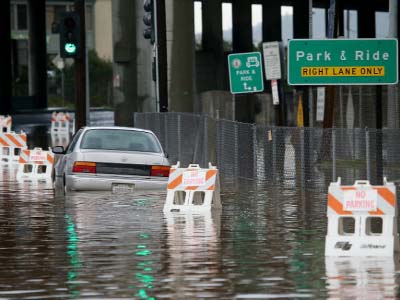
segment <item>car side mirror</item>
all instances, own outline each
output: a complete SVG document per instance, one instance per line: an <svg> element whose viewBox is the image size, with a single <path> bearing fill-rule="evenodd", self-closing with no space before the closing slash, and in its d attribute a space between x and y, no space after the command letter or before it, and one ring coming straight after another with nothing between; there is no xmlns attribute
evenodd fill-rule
<svg viewBox="0 0 400 300"><path fill-rule="evenodd" d="M165 157L168 158L169 158L169 154L166 152L164 152Z"/></svg>
<svg viewBox="0 0 400 300"><path fill-rule="evenodd" d="M65 151L63 146L56 146L52 148L52 152L55 154L65 154Z"/></svg>

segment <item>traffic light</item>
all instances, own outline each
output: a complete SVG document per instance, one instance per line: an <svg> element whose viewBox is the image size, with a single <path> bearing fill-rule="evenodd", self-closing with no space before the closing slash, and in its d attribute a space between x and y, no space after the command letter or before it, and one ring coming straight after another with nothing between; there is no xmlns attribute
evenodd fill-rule
<svg viewBox="0 0 400 300"><path fill-rule="evenodd" d="M80 46L80 20L79 15L75 12L67 12L62 15L60 22L60 56L63 58L79 58Z"/></svg>
<svg viewBox="0 0 400 300"><path fill-rule="evenodd" d="M143 17L143 21L146 26L144 30L143 35L145 39L150 39L151 44L154 44L155 40L155 24L154 5L154 1L152 0L144 0L144 9L145 13Z"/></svg>

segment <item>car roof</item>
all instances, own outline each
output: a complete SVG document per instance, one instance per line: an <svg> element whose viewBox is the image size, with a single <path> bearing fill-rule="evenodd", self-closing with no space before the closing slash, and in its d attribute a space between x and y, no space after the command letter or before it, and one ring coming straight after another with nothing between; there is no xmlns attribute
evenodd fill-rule
<svg viewBox="0 0 400 300"><path fill-rule="evenodd" d="M155 134L150 130L132 127L116 126L87 126L82 128L85 131L95 129L99 129L116 130L125 130L138 131L150 133Z"/></svg>

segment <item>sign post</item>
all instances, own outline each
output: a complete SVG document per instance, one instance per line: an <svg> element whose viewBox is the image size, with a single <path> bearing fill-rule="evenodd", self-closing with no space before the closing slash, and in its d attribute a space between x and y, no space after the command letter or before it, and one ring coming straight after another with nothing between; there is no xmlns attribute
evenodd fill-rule
<svg viewBox="0 0 400 300"><path fill-rule="evenodd" d="M375 85L397 84L398 80L397 60L398 54L398 50L397 39L342 39L312 40L301 39L297 40L290 40L288 46L288 84L293 85Z"/></svg>
<svg viewBox="0 0 400 300"><path fill-rule="evenodd" d="M244 53L232 54L228 55L229 74L230 82L230 89L232 94L261 92L264 90L263 81L262 65L261 54L258 52L252 52L248 53Z"/></svg>

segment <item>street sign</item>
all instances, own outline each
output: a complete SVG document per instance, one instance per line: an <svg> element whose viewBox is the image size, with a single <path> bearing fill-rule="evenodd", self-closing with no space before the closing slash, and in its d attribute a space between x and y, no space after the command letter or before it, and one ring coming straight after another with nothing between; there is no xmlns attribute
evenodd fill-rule
<svg viewBox="0 0 400 300"><path fill-rule="evenodd" d="M373 85L396 84L398 81L398 48L397 39L337 39L317 40L300 39L296 40L290 40L288 44L288 84L293 85Z"/></svg>
<svg viewBox="0 0 400 300"><path fill-rule="evenodd" d="M228 55L229 74L230 82L230 89L232 94L262 92L264 88L263 83L262 63L261 56L260 52L253 52L249 53L244 53L232 54Z"/></svg>
<svg viewBox="0 0 400 300"><path fill-rule="evenodd" d="M279 42L266 42L262 44L263 46L264 63L266 80L282 79L281 78L281 68L280 55Z"/></svg>

